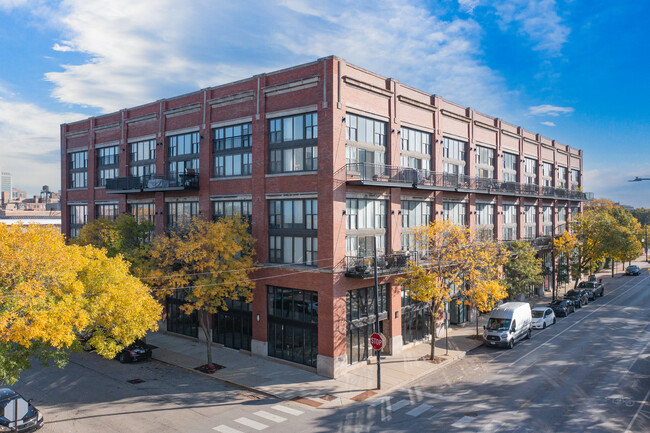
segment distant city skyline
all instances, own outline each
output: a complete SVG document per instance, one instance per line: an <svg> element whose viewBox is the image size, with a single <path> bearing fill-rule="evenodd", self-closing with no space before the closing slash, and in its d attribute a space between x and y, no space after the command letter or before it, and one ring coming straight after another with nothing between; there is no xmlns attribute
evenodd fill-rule
<svg viewBox="0 0 650 433"><path fill-rule="evenodd" d="M650 207L650 182L627 183L634 176L650 177L650 162L645 151L650 134L647 75L650 59L639 51L650 39L646 21L650 13L650 2L575 2L567 0L508 0L497 4L483 0L434 1L414 0L371 2L326 2L286 0L231 3L198 1L178 6L176 2L144 0L136 3L117 0L109 4L92 0L69 0L44 3L36 0L0 0L0 55L4 60L0 78L0 165L13 173L13 183L34 194L46 183L55 191L60 189L60 124L119 110L126 107L226 83L333 54L378 73L492 115L584 151L584 189L601 197L637 207Z"/></svg>

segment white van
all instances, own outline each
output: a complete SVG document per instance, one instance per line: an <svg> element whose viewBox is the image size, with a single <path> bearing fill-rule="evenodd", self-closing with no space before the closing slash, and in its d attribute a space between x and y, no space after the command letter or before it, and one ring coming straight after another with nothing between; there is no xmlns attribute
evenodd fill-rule
<svg viewBox="0 0 650 433"><path fill-rule="evenodd" d="M531 309L529 304L524 302L508 302L494 309L491 313L487 324L484 328L483 341L486 346L504 346L511 349L518 340L531 337L532 322Z"/></svg>

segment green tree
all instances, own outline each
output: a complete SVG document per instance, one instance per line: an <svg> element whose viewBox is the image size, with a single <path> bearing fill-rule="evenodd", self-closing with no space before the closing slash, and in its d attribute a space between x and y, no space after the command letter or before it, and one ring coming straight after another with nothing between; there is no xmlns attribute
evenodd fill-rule
<svg viewBox="0 0 650 433"><path fill-rule="evenodd" d="M66 245L62 236L55 229L38 226L0 225L0 337L0 382L14 383L22 370L29 368L32 358L45 363L53 362L62 368L67 361L70 350L81 348L76 336L81 332L92 333L90 343L100 355L111 359L124 346L130 344L150 330L156 330L162 307L150 294L150 289L129 273L129 264L119 257L109 258L105 251L89 246Z"/></svg>
<svg viewBox="0 0 650 433"><path fill-rule="evenodd" d="M200 327L205 336L208 368L213 366L208 320L208 315L227 310L226 300L242 300L246 302L252 301L254 284L249 278L254 266L253 238L248 231L248 224L244 219L235 216L222 218L216 222L194 219L186 225L180 226L166 234L159 236L154 240L151 251L153 267L151 275L161 297L168 296L174 290L182 290L185 295L185 303L182 308L186 315L198 310Z"/></svg>
<svg viewBox="0 0 650 433"><path fill-rule="evenodd" d="M535 248L528 242L520 240L510 243L508 251L508 260L505 261L504 268L505 277L504 282L510 298L514 298L522 294L527 294L531 286L539 286L543 281L541 259L537 258Z"/></svg>

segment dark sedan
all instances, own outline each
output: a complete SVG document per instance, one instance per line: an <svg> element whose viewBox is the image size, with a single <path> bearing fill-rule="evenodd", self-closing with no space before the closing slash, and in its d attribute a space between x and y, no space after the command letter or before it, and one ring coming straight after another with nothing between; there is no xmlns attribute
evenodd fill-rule
<svg viewBox="0 0 650 433"><path fill-rule="evenodd" d="M42 427L44 423L42 414L31 404L31 400L25 400L21 395L9 388L0 388L0 432L19 432L23 433L32 432Z"/></svg>
<svg viewBox="0 0 650 433"><path fill-rule="evenodd" d="M574 302L569 300L559 300L559 299L550 303L549 305L553 310L556 316L563 316L565 317L569 314L574 312L575 310Z"/></svg>
<svg viewBox="0 0 650 433"><path fill-rule="evenodd" d="M577 308L581 308L583 304L584 305L588 304L589 300L589 296L586 290L582 289L577 289L573 290L569 290L565 295L564 298L568 300L573 300Z"/></svg>
<svg viewBox="0 0 650 433"><path fill-rule="evenodd" d="M625 275L630 275L630 276L634 275L635 276L639 276L640 274L640 269L638 266L634 265L631 265L626 268Z"/></svg>
<svg viewBox="0 0 650 433"><path fill-rule="evenodd" d="M604 296L604 286L602 283L594 282L590 282L580 282L578 286L578 289L587 289L592 291L594 295L594 299L596 296L600 296L600 297Z"/></svg>
<svg viewBox="0 0 650 433"><path fill-rule="evenodd" d="M122 350L116 357L121 363L142 361L152 358L152 351L151 347L141 340L138 339L133 343Z"/></svg>

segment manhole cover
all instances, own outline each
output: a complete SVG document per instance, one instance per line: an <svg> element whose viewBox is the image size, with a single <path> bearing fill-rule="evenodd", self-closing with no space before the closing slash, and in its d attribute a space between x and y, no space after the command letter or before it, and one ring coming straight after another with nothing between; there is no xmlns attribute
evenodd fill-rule
<svg viewBox="0 0 650 433"><path fill-rule="evenodd" d="M138 378L137 379L127 380L127 382L133 384L137 384L145 382L146 381Z"/></svg>

